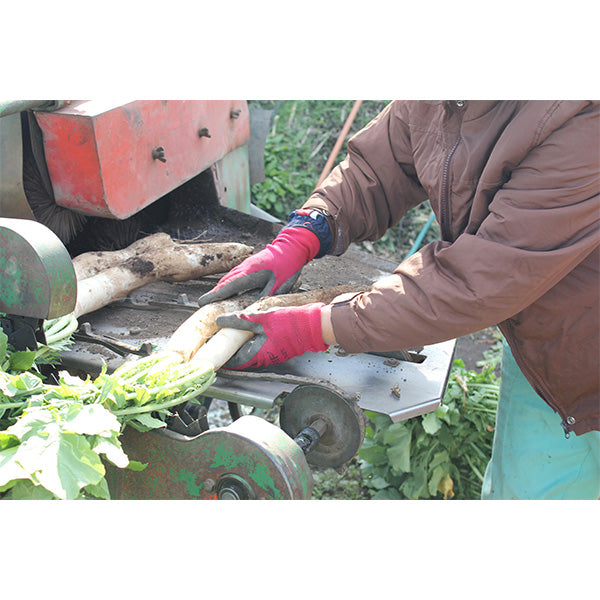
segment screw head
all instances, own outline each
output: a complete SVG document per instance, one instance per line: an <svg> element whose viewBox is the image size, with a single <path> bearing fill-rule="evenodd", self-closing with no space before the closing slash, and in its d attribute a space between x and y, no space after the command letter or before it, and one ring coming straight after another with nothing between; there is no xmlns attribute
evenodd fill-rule
<svg viewBox="0 0 600 600"><path fill-rule="evenodd" d="M154 147L152 150L152 157L154 160L158 160L164 163L166 162L165 153L164 147L160 146L158 147Z"/></svg>

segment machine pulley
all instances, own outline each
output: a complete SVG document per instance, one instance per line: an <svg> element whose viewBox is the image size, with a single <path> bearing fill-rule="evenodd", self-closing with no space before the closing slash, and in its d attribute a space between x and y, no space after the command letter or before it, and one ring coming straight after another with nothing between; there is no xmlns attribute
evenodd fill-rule
<svg viewBox="0 0 600 600"><path fill-rule="evenodd" d="M312 493L313 481L311 466L340 468L358 452L364 438L366 418L355 402L321 385L300 385L288 394L283 401L280 413L280 427L253 415L242 416L228 426L209 429L199 435L191 437L172 431L141 433L128 427L123 436L123 448L131 458L148 464L143 475L121 469L112 469L111 491L116 498L224 499L309 499ZM161 459L167 451L172 456L167 469ZM178 451L172 451L174 443Z"/></svg>

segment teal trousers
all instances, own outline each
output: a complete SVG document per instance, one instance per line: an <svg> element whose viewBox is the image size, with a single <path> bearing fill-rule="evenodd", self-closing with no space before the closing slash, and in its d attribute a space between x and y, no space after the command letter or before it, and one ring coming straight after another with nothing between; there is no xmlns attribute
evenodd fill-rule
<svg viewBox="0 0 600 600"><path fill-rule="evenodd" d="M485 473L481 495L482 499L547 499L596 500L600 498L600 431L594 431L581 435L570 434L567 439L561 425L561 418L539 397L521 372L506 342L504 342L502 361L502 377L492 456Z"/></svg>

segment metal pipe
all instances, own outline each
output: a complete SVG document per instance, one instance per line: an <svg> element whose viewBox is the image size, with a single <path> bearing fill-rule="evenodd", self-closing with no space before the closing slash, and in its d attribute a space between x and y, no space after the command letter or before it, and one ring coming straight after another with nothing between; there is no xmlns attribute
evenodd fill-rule
<svg viewBox="0 0 600 600"><path fill-rule="evenodd" d="M339 152L362 103L362 100L356 100L340 133L332 151L329 157L317 182L316 188L321 184L328 175Z"/></svg>
<svg viewBox="0 0 600 600"><path fill-rule="evenodd" d="M71 100L0 100L0 117L2 117L30 110L39 110L54 111L69 105L74 101Z"/></svg>
<svg viewBox="0 0 600 600"><path fill-rule="evenodd" d="M54 101L42 100L0 100L0 117L2 117L29 110L47 108L52 105Z"/></svg>
<svg viewBox="0 0 600 600"><path fill-rule="evenodd" d="M435 218L435 213L432 212L428 220L422 229L415 241L412 247L406 257L407 258L413 254L419 249L420 245L432 223Z"/></svg>

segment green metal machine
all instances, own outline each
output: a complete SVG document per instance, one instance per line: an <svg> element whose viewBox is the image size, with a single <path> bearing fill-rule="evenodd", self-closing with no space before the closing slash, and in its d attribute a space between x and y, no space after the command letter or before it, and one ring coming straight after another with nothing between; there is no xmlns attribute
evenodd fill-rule
<svg viewBox="0 0 600 600"><path fill-rule="evenodd" d="M0 218L0 311L6 315L1 317L3 329L9 338L9 342L18 349L35 349L38 342L44 343L43 320L56 318L72 312L76 303L77 284L74 269L69 254L57 236L46 227L35 221L22 219Z"/></svg>
<svg viewBox="0 0 600 600"><path fill-rule="evenodd" d="M253 415L242 416L227 427L208 428L202 410L191 416L192 406L180 406L165 430L141 433L130 427L122 433L123 448L131 459L148 465L141 473L107 465L107 477L112 498L120 499L309 499L313 486L311 466L340 468L358 452L364 438L365 418L356 401L330 389L315 384L297 386L289 393L284 393L279 419L281 427ZM77 284L70 256L58 237L41 223L23 219L0 218L0 296L1 326L16 349L35 349L39 343L44 343L43 322L72 312L76 302Z"/></svg>

